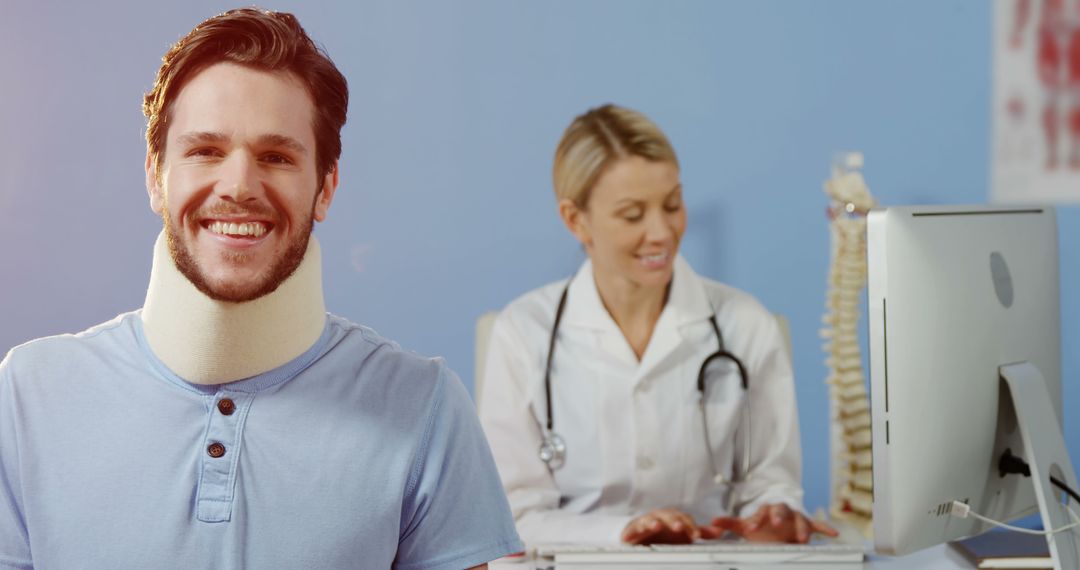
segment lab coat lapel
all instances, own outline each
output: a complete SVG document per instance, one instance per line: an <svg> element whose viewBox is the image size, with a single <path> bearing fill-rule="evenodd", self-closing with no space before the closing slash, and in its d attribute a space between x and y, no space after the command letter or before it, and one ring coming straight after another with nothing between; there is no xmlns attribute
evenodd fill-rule
<svg viewBox="0 0 1080 570"><path fill-rule="evenodd" d="M714 312L706 295L702 281L680 255L676 257L671 288L667 300L642 359L636 380L638 383L673 354L684 341L684 331L688 325L708 318Z"/></svg>
<svg viewBox="0 0 1080 570"><path fill-rule="evenodd" d="M598 347L632 369L637 368L637 359L618 326L603 305L596 288L591 261L586 260L570 283L564 317L565 326L592 329L597 335Z"/></svg>
<svg viewBox="0 0 1080 570"><path fill-rule="evenodd" d="M682 336L675 323L675 314L669 310L669 306L665 306L657 322L642 359L634 383L639 383L650 374L654 368L676 350L682 341ZM671 301L669 297L669 305Z"/></svg>

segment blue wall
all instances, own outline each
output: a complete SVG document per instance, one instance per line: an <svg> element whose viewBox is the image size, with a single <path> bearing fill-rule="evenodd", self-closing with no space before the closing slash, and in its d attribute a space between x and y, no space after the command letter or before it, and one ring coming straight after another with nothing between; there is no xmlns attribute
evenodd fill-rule
<svg viewBox="0 0 1080 570"><path fill-rule="evenodd" d="M823 308L829 245L821 187L834 151L857 148L866 154L869 186L884 204L985 202L988 192L991 3L955 0L782 2L778 1L401 2L265 3L270 8L294 11L349 77L353 96L342 161L342 184L327 222L317 230L324 247L328 307L425 353L443 355L471 385L474 318L534 287L571 273L583 256L556 218L548 171L554 147L569 119L591 106L612 100L644 111L667 131L679 151L691 222L683 251L701 273L747 289L791 321L804 449L808 506L825 505L828 496L827 397L818 329ZM127 0L100 5L52 1L6 3L0 36L0 348L47 334L78 330L141 304L148 275L151 243L161 224L148 209L143 183L143 120L138 106L168 45L205 17L233 6L205 0L157 5ZM1080 212L1061 209L1065 410L1077 410L1079 359L1069 348L1077 345ZM1073 412L1065 427L1073 461L1080 463L1080 418Z"/></svg>

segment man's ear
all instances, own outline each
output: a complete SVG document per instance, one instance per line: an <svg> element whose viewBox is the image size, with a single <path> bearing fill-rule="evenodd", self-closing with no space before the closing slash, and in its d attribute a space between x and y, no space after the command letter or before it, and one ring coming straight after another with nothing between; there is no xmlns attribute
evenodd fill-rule
<svg viewBox="0 0 1080 570"><path fill-rule="evenodd" d="M316 199L313 211L313 216L316 221L321 222L326 219L327 213L339 183L339 162L335 161L331 168L324 177Z"/></svg>
<svg viewBox="0 0 1080 570"><path fill-rule="evenodd" d="M583 246L587 248L591 245L591 237L585 217L585 211L570 199L566 198L559 201L558 207L559 215L564 224L567 228Z"/></svg>
<svg viewBox="0 0 1080 570"><path fill-rule="evenodd" d="M154 212L160 215L162 214L164 203L164 193L160 183L160 177L158 172L157 163L154 159L152 154L148 148L144 165L145 173L145 181L151 208Z"/></svg>

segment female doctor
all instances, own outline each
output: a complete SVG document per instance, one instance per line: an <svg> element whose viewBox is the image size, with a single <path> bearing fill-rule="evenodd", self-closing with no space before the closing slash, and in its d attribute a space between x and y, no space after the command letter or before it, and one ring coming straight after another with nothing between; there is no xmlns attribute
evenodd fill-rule
<svg viewBox="0 0 1080 570"><path fill-rule="evenodd" d="M570 124L556 150L553 173L559 216L589 256L574 276L528 293L512 302L497 318L492 331L481 396L481 416L521 537L528 543L580 542L683 543L731 531L752 540L806 542L813 531L835 536L835 530L802 514L799 435L792 372L775 318L749 294L698 276L677 251L687 223L677 158L664 133L643 114L609 104L579 116Z"/></svg>

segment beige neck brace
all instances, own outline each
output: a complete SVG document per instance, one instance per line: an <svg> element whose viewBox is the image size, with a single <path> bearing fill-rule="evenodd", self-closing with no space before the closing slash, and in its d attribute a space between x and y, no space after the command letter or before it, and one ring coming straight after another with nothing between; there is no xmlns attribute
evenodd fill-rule
<svg viewBox="0 0 1080 570"><path fill-rule="evenodd" d="M172 371L185 380L198 384L220 384L248 378L276 368L301 355L315 343L323 332L326 317L321 280L321 251L316 238L312 235L304 258L297 270L272 293L250 302L232 303L212 300L197 289L175 266L162 232L156 242L149 286L141 316L145 335L152 351Z"/></svg>

